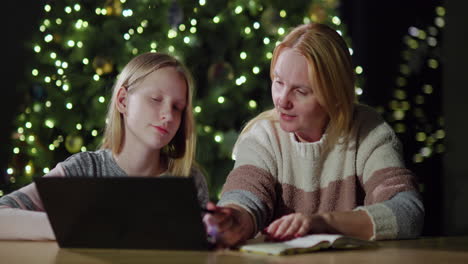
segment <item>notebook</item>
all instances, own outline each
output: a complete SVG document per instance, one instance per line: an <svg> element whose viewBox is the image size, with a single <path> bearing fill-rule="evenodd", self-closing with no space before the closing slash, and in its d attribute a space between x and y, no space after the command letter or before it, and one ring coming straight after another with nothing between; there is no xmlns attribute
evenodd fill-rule
<svg viewBox="0 0 468 264"><path fill-rule="evenodd" d="M169 177L144 178L140 177L108 177L102 178L80 177L43 177L35 179L36 185L59 246L63 248L113 248L146 249L191 250L209 250L212 246L208 241L202 218L202 213L198 202L196 189L193 178Z"/></svg>
<svg viewBox="0 0 468 264"><path fill-rule="evenodd" d="M312 252L327 249L347 249L365 247L374 247L378 245L374 242L341 235L321 234L314 234L282 242L264 242L262 238L253 240L249 243L240 247L239 250L243 252L255 253L269 255L289 255Z"/></svg>

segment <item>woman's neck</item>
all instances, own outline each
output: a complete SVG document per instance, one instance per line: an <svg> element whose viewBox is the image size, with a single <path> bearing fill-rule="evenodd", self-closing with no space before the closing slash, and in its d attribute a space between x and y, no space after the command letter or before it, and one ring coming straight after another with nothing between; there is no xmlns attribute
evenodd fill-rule
<svg viewBox="0 0 468 264"><path fill-rule="evenodd" d="M165 161L160 154L160 150L144 151L139 151L133 150L123 147L120 153L116 154L114 158L119 167L120 167L130 176L141 176L146 177L157 176L166 171L167 165Z"/></svg>

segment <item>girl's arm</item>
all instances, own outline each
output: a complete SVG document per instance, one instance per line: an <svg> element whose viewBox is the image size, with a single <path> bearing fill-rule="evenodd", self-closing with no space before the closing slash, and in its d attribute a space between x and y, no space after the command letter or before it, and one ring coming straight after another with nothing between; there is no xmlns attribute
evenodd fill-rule
<svg viewBox="0 0 468 264"><path fill-rule="evenodd" d="M47 216L45 212L35 184L32 183L10 194L0 198L0 239L33 240L56 240L52 230ZM51 177L64 176L65 174L63 169L60 164L43 177Z"/></svg>

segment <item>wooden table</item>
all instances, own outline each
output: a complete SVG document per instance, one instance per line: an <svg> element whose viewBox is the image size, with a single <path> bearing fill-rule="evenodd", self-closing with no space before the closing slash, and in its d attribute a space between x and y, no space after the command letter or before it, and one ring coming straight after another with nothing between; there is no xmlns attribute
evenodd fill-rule
<svg viewBox="0 0 468 264"><path fill-rule="evenodd" d="M425 264L436 263L468 263L468 237L427 237L415 240L389 241L379 242L379 248L373 249L338 250L325 251L289 256L267 256L243 253L231 250L220 250L211 252L189 251L136 250L73 249L60 249L56 242L12 241L0 241L0 263L10 264L21 263L87 263L91 264L104 263L202 263L210 264L219 263L227 264L232 263L238 264L243 263L293 263L297 264L304 263L357 263L361 264L370 263L395 263L399 264L408 263L421 263Z"/></svg>

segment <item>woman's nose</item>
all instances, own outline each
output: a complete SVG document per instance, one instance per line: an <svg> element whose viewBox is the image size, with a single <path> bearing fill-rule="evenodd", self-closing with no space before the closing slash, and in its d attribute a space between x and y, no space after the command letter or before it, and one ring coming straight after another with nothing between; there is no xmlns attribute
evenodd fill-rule
<svg viewBox="0 0 468 264"><path fill-rule="evenodd" d="M278 99L278 104L281 108L286 109L290 109L292 105L291 101L289 100L288 95L287 93L284 93L280 95Z"/></svg>

